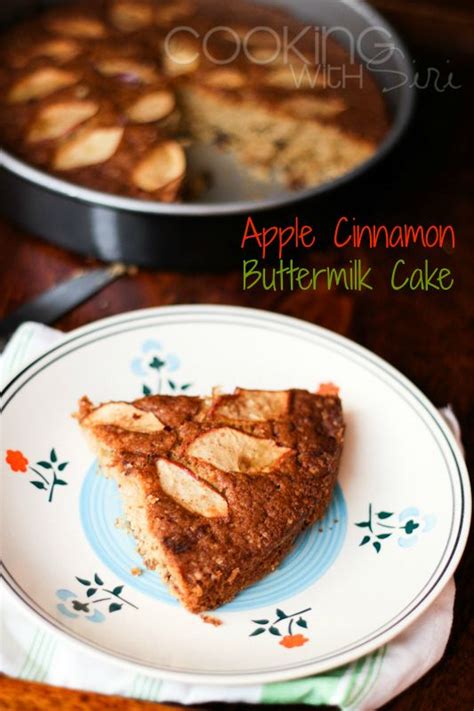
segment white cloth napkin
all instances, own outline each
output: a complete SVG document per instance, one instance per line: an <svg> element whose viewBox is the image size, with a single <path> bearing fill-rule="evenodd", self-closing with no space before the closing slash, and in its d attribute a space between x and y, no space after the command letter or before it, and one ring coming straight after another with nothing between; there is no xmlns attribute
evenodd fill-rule
<svg viewBox="0 0 474 711"><path fill-rule="evenodd" d="M287 682L239 687L205 686L171 682L125 669L112 661L104 661L60 638L32 619L10 596L3 593L1 601L0 671L13 677L43 682L59 686L150 700L195 704L209 702L288 703L325 704L339 707L345 711L370 711L381 707L416 681L438 662L444 652L451 629L455 590L452 578L435 601L418 619L394 640L377 651L346 666L320 675ZM2 378L5 382L35 356L61 340L64 334L36 323L25 323L15 333L0 361ZM445 408L442 413L458 439L460 435L459 426L452 410Z"/></svg>

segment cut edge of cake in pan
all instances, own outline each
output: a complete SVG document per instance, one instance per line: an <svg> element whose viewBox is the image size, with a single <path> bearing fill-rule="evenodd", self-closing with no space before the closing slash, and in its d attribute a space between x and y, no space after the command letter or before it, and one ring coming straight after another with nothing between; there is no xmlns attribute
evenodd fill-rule
<svg viewBox="0 0 474 711"><path fill-rule="evenodd" d="M299 534L324 515L333 494L343 444L344 426L341 402L334 387L325 385L316 394L301 390L267 391L236 389L232 395L216 391L208 398L185 396L150 396L131 402L110 402L94 406L86 396L81 399L76 417L98 459L101 473L117 482L123 502L127 523L146 567L159 572L171 591L189 611L199 613L214 609L231 600L241 591L274 570L290 550Z"/></svg>

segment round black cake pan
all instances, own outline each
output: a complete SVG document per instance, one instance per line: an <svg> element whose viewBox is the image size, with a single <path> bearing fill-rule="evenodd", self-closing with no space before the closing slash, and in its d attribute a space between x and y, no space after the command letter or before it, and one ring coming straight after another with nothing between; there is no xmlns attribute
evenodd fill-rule
<svg viewBox="0 0 474 711"><path fill-rule="evenodd" d="M163 203L138 200L95 191L70 183L33 168L6 151L0 151L0 210L3 215L28 231L64 248L105 260L167 268L202 269L228 266L241 256L239 246L246 217L250 214L263 223L274 224L292 214L322 212L341 195L345 195L355 181L367 183L370 190L370 174L401 138L412 116L414 100L412 61L402 41L390 25L367 3L356 0L259 0L260 4L276 6L290 11L305 23L339 30L335 34L342 44L355 40L385 96L392 118L391 127L385 139L371 158L343 176L319 186L298 191L272 194L252 200L249 185L243 191L232 181L223 179L210 200L197 203ZM3 25L58 1L4 0L0 11L0 20ZM229 174L224 163L220 170L224 177Z"/></svg>

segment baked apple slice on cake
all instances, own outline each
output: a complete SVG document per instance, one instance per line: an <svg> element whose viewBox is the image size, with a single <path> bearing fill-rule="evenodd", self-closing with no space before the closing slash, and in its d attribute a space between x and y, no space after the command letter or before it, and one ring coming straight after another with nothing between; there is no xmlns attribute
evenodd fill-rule
<svg viewBox="0 0 474 711"><path fill-rule="evenodd" d="M344 429L341 402L334 387L323 386L317 394L302 390L268 391L236 389L232 395L216 392L209 398L186 396L149 396L130 403L110 402L95 406L85 396L80 402L77 418L98 457L102 474L116 480L120 489L127 519L146 567L159 570L163 579L187 609L195 613L211 610L232 599L237 593L275 569L292 547L297 536L309 525L321 518L330 502L336 479L343 441Z"/></svg>

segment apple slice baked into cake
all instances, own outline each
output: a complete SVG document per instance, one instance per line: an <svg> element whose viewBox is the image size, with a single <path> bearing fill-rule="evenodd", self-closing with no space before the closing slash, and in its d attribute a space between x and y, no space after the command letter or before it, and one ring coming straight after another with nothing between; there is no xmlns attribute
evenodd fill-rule
<svg viewBox="0 0 474 711"><path fill-rule="evenodd" d="M109 402L95 407L86 396L80 402L77 418L98 457L102 473L118 482L129 526L146 567L160 571L162 578L187 609L196 613L211 610L232 599L237 593L275 569L289 551L302 530L322 517L330 501L336 480L344 433L341 403L334 386L322 386L317 394L302 390L264 391L237 389L230 395L215 393L209 398L186 396L150 396L131 402Z"/></svg>

